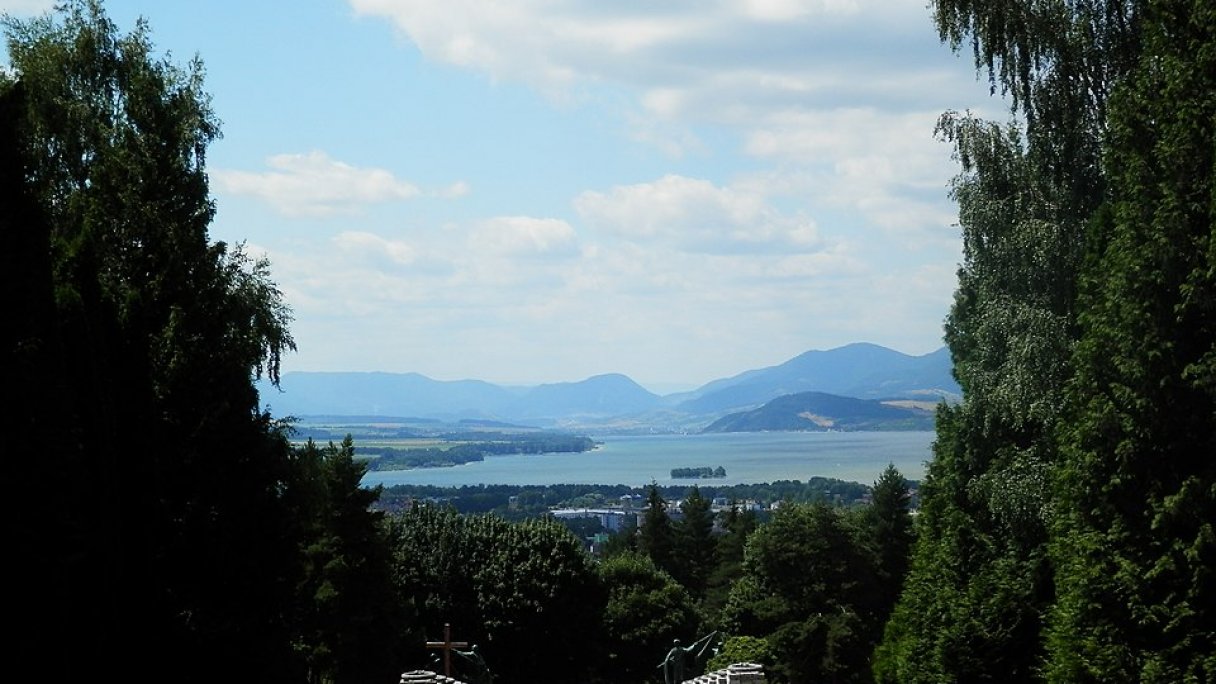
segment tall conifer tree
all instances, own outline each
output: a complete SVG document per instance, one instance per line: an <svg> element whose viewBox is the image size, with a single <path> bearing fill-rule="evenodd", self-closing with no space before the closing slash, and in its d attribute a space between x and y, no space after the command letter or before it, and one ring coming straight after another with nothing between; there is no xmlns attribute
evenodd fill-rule
<svg viewBox="0 0 1216 684"><path fill-rule="evenodd" d="M1143 54L1111 98L1108 150L1105 161L1112 189L1109 210L1096 221L1092 255L1084 281L1076 379L1070 389L1060 477L1060 518L1052 548L1058 565L1058 601L1052 613L1047 675L1054 682L1216 682L1216 301L1216 6L1202 2L1156 0L1142 4Z"/></svg>
<svg viewBox="0 0 1216 684"><path fill-rule="evenodd" d="M675 534L670 516L667 511L668 504L659 491L656 484L652 483L648 488L646 505L638 531L638 551L649 557L657 567L674 576L679 574L676 564Z"/></svg>
<svg viewBox="0 0 1216 684"><path fill-rule="evenodd" d="M937 130L954 147L963 171L952 186L963 234L964 258L953 305L946 324L946 339L964 397L961 406L940 408L933 458L921 488L921 507L911 571L875 662L877 674L883 681L1026 681L1038 678L1043 656L1043 616L1054 598L1053 571L1046 546L1053 513L1052 477L1058 460L1057 439L1077 334L1077 277L1084 259L1087 228L1106 198L1107 182L1101 164L1108 96L1138 53L1137 3L1107 2L1053 3L942 0L932 3L940 36L953 47L972 46L977 68L986 71L995 90L1009 97L1015 119L1005 126L954 113L944 116Z"/></svg>
<svg viewBox="0 0 1216 684"><path fill-rule="evenodd" d="M876 573L877 587L882 596L876 605L884 622L899 594L908 568L913 537L912 530L912 517L910 513L911 496L907 481L893 464L889 464L876 481L872 490L872 501L864 515L864 521L871 537L877 561Z"/></svg>
<svg viewBox="0 0 1216 684"><path fill-rule="evenodd" d="M674 526L675 555L674 564L678 570L677 579L694 597L703 598L706 593L709 577L715 567L715 540L713 536L714 519L711 510L711 502L702 495L698 487L694 486L680 505L681 518Z"/></svg>

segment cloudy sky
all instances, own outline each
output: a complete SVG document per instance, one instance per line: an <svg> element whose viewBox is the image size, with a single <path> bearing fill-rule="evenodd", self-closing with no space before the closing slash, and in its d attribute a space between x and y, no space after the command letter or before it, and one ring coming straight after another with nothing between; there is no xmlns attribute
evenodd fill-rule
<svg viewBox="0 0 1216 684"><path fill-rule="evenodd" d="M940 43L924 0L645 0L294 0L111 0L106 10L124 32L145 16L157 47L179 63L200 55L224 137L209 150L208 169L219 212L211 236L265 254L295 316L292 328L299 350L285 360L285 370L418 372L439 380L473 378L506 384L572 381L607 372L623 372L654 391L667 392L784 361L806 351L866 340L917 356L939 348L961 250L947 184L958 168L932 130L942 111L970 109L1001 117L1004 107L977 76L969 54L957 55ZM0 0L0 9L19 16L51 5L38 0Z"/></svg>

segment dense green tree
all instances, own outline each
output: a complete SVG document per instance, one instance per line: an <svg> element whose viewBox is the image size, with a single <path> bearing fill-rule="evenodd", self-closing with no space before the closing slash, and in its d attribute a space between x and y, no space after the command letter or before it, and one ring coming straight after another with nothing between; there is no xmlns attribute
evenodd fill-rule
<svg viewBox="0 0 1216 684"><path fill-rule="evenodd" d="M49 672L65 679L79 671L77 662L55 663L59 644L81 639L85 630L72 620L76 617L110 626L116 622L108 601L93 592L113 585L117 571L104 546L103 519L113 514L112 506L99 507L91 518L81 504L107 480L88 481L95 473L73 424L64 421L72 379L63 358L68 343L60 337L50 258L50 234L46 219L25 180L28 162L20 130L25 108L23 86L0 79L0 207L0 237L6 246L0 252L0 303L11 318L0 329L0 367L13 400L3 415L7 492L3 500L3 531L8 543L10 581L22 590L11 593L5 610L13 666L28 672ZM26 484L40 481L49 473L56 474L56 487L33 487ZM81 659L104 655L104 647L85 648ZM25 456L38 453L51 455L51 463Z"/></svg>
<svg viewBox="0 0 1216 684"><path fill-rule="evenodd" d="M559 522L567 527L574 535L580 539L585 540L593 539L597 535L605 535L606 531L602 522L598 517L583 517L579 518L569 518L559 519Z"/></svg>
<svg viewBox="0 0 1216 684"><path fill-rule="evenodd" d="M869 658L880 628L875 612L874 552L860 530L852 524L843 511L820 504L785 504L751 535L747 545L743 576L734 586L723 616L723 627L729 635L766 638L773 656L773 680L777 682L825 681L870 681Z"/></svg>
<svg viewBox="0 0 1216 684"><path fill-rule="evenodd" d="M1051 565L1046 548L1052 513L1051 478L1058 457L1056 443L1077 330L1077 279L1084 257L1087 229L1108 191L1101 163L1107 99L1137 50L1137 8L1131 3L1058 3L939 0L933 4L939 33L956 49L968 44L996 90L1008 96L1019 123L1001 125L954 113L942 117L938 133L953 146L962 169L950 192L958 205L964 253L955 300L946 324L946 338L963 395L962 405L940 409L934 456L920 491L921 506L910 576L876 659L879 679L895 681L1022 681L1036 679L1042 657L1042 618L1054 597Z"/></svg>
<svg viewBox="0 0 1216 684"><path fill-rule="evenodd" d="M674 540L674 565L678 574L677 579L694 597L703 598L706 593L709 577L715 568L716 560L715 556L714 519L710 501L701 495L699 488L694 485L680 505L681 517L673 526Z"/></svg>
<svg viewBox="0 0 1216 684"><path fill-rule="evenodd" d="M925 548L912 572L941 578L934 586L908 597L911 620L941 620L910 631L912 666L897 678L955 676L965 679L1025 679L1033 677L1038 658L1041 615L1052 596L1045 550L1049 468L1054 459L1054 438L1071 349L1073 296L1082 222L1060 212L1076 205L1051 181L1037 150L1026 150L1021 129L962 118L945 118L942 131L957 147L965 172L955 183L964 243L964 263L945 333L965 399L960 406L940 411L934 457L920 492Z"/></svg>
<svg viewBox="0 0 1216 684"><path fill-rule="evenodd" d="M637 542L638 550L650 558L656 566L670 574L677 575L676 548L675 532L668 510L668 503L663 497L653 482L647 489L646 506L639 524Z"/></svg>
<svg viewBox="0 0 1216 684"><path fill-rule="evenodd" d="M397 593L391 578L391 557L382 513L371 510L380 488L363 488L360 483L367 469L364 462L354 460L355 446L349 434L339 447L331 442L323 449L310 440L295 453L297 479L292 489L293 494L312 493L301 497L300 517L306 521L303 554L306 568L298 592L299 627L295 650L304 657L310 681L335 683L391 681L405 669L400 644L421 640L423 636L409 629L408 605Z"/></svg>
<svg viewBox="0 0 1216 684"><path fill-rule="evenodd" d="M722 534L717 537L715 554L717 562L707 581L706 612L712 618L720 614L728 599L732 586L739 580L743 573L743 564L747 539L758 525L757 515L751 510L741 510L736 500L724 514L722 520Z"/></svg>
<svg viewBox="0 0 1216 684"><path fill-rule="evenodd" d="M605 644L604 663L597 673L598 682L642 682L655 680L659 664L675 638L689 644L695 639L700 627L694 600L687 590L646 556L634 553L615 556L604 560L597 569L607 592L607 602L603 617Z"/></svg>
<svg viewBox="0 0 1216 684"><path fill-rule="evenodd" d="M705 666L707 671L714 671L726 668L736 663L750 663L759 664L770 670L772 666L772 655L767 641L763 638L747 636L735 636L724 639L720 652L712 657Z"/></svg>
<svg viewBox="0 0 1216 684"><path fill-rule="evenodd" d="M389 519L395 583L399 591L418 611L429 640L439 639L444 623L452 624L455 639L477 644L498 683L534 681L537 662L544 661L548 682L586 682L599 652L601 619L606 597L595 568L580 542L561 523L546 519L512 523L491 515L463 516L450 509L419 505ZM414 645L402 645L417 667L431 667L422 641Z"/></svg>
<svg viewBox="0 0 1216 684"><path fill-rule="evenodd" d="M1062 434L1063 462L1059 470L1060 516L1052 549L1058 564L1058 600L1052 613L1047 676L1059 682L1216 682L1216 373L1216 125L1216 6L1201 2L1153 1L1140 4L1142 54L1111 96L1106 162L1112 201L1096 223L1082 291L1081 339L1076 357L1077 374L1068 396L1068 427Z"/></svg>
<svg viewBox="0 0 1216 684"><path fill-rule="evenodd" d="M942 413L934 459L924 484L913 568L879 657L879 676L897 681L979 680L1126 681L1210 681L1216 671L1213 641L1214 487L1214 375L1213 142L1216 12L1209 3L1151 0L1138 2L1037 3L937 2L938 29L956 47L968 42L995 85L1010 95L1025 123L1002 138L953 123L943 129L960 154L965 172L954 189L964 230L965 262L947 332L965 403ZM1012 169L1022 178L1006 190L997 182ZM1002 198L1027 198L1013 206Z"/></svg>
<svg viewBox="0 0 1216 684"><path fill-rule="evenodd" d="M913 540L910 507L911 496L907 481L893 464L889 464L874 483L871 504L863 509L861 522L871 539L877 560L875 571L878 594L878 613L884 622L898 597L909 565L911 545Z"/></svg>
<svg viewBox="0 0 1216 684"><path fill-rule="evenodd" d="M774 653L770 678L776 682L827 682L835 684L845 682L870 682L871 677L868 667L870 644L865 618L848 609L832 613L815 613L799 621L793 621L783 624L765 639Z"/></svg>
<svg viewBox="0 0 1216 684"><path fill-rule="evenodd" d="M33 518L7 516L12 538L30 563L23 593L51 598L38 616L25 601L14 617L29 617L22 657L34 659L43 679L70 680L109 670L137 680L162 676L167 662L181 681L213 681L236 670L261 681L279 681L297 675L287 619L299 573L297 531L282 494L290 475L290 448L282 427L260 412L253 380L264 372L277 382L280 355L294 347L286 326L289 315L263 264L207 238L213 212L204 165L206 146L219 135L197 60L183 68L154 56L146 24L122 36L96 1L76 1L41 19L3 21L12 71L0 75L5 123L5 193L17 200L2 226L23 280L6 284L38 311L15 333L5 354L13 365L46 369L45 379L20 374L19 396L38 397L37 382L54 388L54 400L21 415L22 428L43 426L54 413L52 456L38 460L54 468L37 479L54 481L53 512ZM47 453L41 446L22 453Z"/></svg>

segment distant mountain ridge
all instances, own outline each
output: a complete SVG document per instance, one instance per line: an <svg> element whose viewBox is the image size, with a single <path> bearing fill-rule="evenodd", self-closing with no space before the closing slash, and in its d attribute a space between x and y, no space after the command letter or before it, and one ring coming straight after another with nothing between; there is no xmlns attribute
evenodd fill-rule
<svg viewBox="0 0 1216 684"><path fill-rule="evenodd" d="M659 396L647 390L623 374L605 374L591 377L583 381L540 385L525 393L516 409L521 418L545 418L561 415L611 416L651 410L661 405L662 401Z"/></svg>
<svg viewBox="0 0 1216 684"><path fill-rule="evenodd" d="M262 402L276 416L349 415L397 415L449 421L474 420L521 422L541 426L586 427L609 430L698 430L729 414L752 410L782 396L813 392L857 399L956 400L960 391L951 374L950 356L945 348L922 356L910 356L878 345L859 343L823 351L809 351L776 366L752 370L711 382L691 392L658 396L619 372L600 375L577 381L508 388L478 380L438 381L417 373L355 372L287 372L282 375L281 392L265 381L258 383Z"/></svg>
<svg viewBox="0 0 1216 684"><path fill-rule="evenodd" d="M264 381L259 384L262 403L270 405L274 415L390 415L432 418L464 417L471 418L490 418L505 412L519 397L503 387L477 380L438 381L416 373L359 372L290 372L283 374L280 391Z"/></svg>
<svg viewBox="0 0 1216 684"><path fill-rule="evenodd" d="M958 398L960 390L951 373L952 363L946 347L922 356L912 356L870 343L856 343L825 351L809 351L776 366L748 371L732 377L711 382L693 392L677 406L686 412L708 414L759 405L780 396L809 391L866 399L916 398L929 400Z"/></svg>

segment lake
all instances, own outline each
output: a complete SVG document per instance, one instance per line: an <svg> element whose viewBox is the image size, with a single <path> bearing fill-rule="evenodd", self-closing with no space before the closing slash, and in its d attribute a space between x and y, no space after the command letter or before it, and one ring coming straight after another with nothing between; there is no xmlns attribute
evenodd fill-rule
<svg viewBox="0 0 1216 684"><path fill-rule="evenodd" d="M728 477L703 480L707 484L724 485L760 483L781 480L806 480L818 476L872 484L889 463L893 463L907 479L921 479L930 456L934 432L763 432L743 433L635 436L589 436L603 444L591 452L575 453L488 456L482 461L451 467L367 473L363 481L365 486L407 484L446 486L478 485L619 484L638 488L654 481L661 485L693 483L698 480L672 480L670 470L679 467L724 467Z"/></svg>

